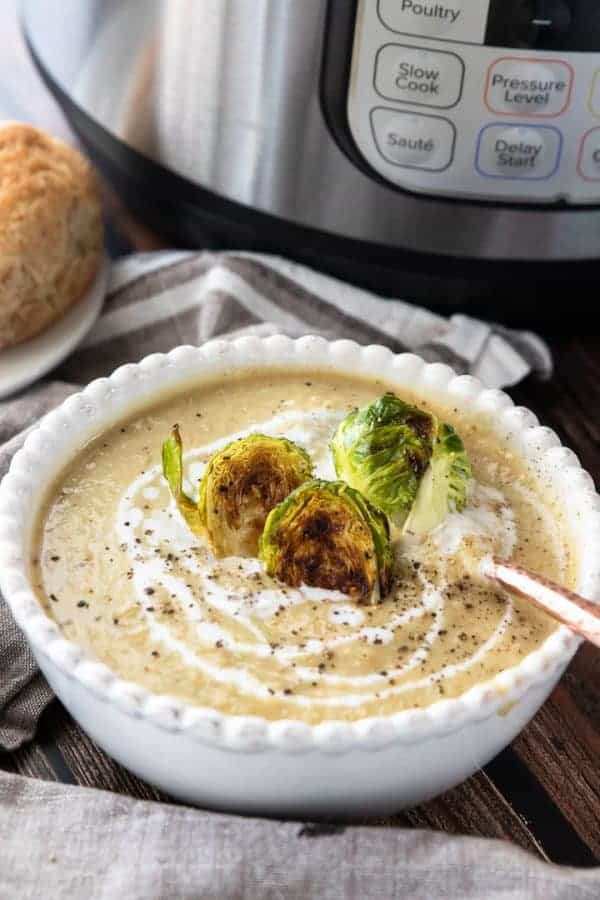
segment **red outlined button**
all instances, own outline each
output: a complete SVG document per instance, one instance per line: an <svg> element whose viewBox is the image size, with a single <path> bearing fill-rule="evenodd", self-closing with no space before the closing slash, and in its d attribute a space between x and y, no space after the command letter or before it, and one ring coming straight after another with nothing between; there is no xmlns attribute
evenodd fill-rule
<svg viewBox="0 0 600 900"><path fill-rule="evenodd" d="M574 71L571 65L561 60L542 58L501 57L492 63L488 70L485 89L485 102L488 109L498 115L519 116L530 118L553 118L561 115L569 107L574 79Z"/></svg>
<svg viewBox="0 0 600 900"><path fill-rule="evenodd" d="M600 126L587 132L584 136L582 140L579 152L577 167L578 173L583 180L590 182L600 182Z"/></svg>

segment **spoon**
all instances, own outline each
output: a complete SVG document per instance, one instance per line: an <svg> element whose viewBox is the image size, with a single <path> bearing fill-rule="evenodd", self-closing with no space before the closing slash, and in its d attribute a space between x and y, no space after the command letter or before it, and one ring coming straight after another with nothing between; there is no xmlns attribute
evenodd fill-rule
<svg viewBox="0 0 600 900"><path fill-rule="evenodd" d="M481 570L483 575L513 593L531 602L565 625L574 632L582 636L600 648L600 604L585 599L573 592L521 567L500 559L489 557L482 563Z"/></svg>

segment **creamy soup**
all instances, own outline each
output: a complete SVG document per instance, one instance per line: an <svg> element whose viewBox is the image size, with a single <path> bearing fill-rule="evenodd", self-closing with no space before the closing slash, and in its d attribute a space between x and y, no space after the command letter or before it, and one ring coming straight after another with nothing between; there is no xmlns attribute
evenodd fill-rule
<svg viewBox="0 0 600 900"><path fill-rule="evenodd" d="M456 427L463 438L474 468L465 511L452 514L424 540L408 536L395 540L398 578L392 594L375 606L361 604L340 593L303 586L293 589L267 577L257 559L214 557L208 547L188 529L170 495L160 467L161 444L176 421L184 437L185 487L194 495L209 455L233 438L255 432L291 438L311 454L317 477L335 478L328 442L337 424L351 409L371 401L390 387L379 382L310 372L269 371L260 373L233 374L158 400L90 443L60 476L41 514L32 562L35 584L45 608L68 637L120 675L155 691L230 713L316 721L388 714L455 696L513 666L542 644L557 626L541 612L490 587L479 578L477 561L490 552L516 561L571 587L576 566L557 510L533 474L527 474L505 445L500 447L483 421L461 416L453 409L432 409ZM402 391L403 398L431 410L423 400Z"/></svg>

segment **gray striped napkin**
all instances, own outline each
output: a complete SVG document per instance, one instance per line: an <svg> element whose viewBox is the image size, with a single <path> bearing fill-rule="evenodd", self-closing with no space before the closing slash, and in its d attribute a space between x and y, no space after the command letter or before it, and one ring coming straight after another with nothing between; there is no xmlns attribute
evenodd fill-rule
<svg viewBox="0 0 600 900"><path fill-rule="evenodd" d="M182 343L199 344L217 336L264 335L281 332L294 336L315 332L329 338L349 338L362 343L383 343L395 351L412 350L430 360L449 362L458 372L475 374L491 388L515 384L531 372L548 378L553 366L547 346L531 332L516 332L462 315L446 319L424 309L397 300L389 301L281 258L239 253L167 252L134 255L114 265L107 300L100 319L77 351L46 380L12 401L0 403L0 478L6 472L11 458L36 420L82 384L109 373L121 364L137 361L149 353L167 351ZM0 596L0 748L11 750L32 737L39 717L51 697L24 640Z"/></svg>
<svg viewBox="0 0 600 900"><path fill-rule="evenodd" d="M382 343L396 351L411 350L430 360L444 360L459 372L474 374L490 387L512 386L534 371L540 378L551 376L552 359L544 342L532 332L514 331L460 314L445 318L406 302L384 299L284 259L252 254L166 252L133 256L115 265L105 313L79 350L61 370L61 376L81 382L105 373L125 361L135 361L151 352L163 351L181 343L200 344L211 338L251 333L263 335L279 332L294 336L315 332L329 338L348 338L363 343Z"/></svg>
<svg viewBox="0 0 600 900"><path fill-rule="evenodd" d="M549 865L506 842L451 836L423 830L306 824L238 817L137 800L87 788L74 788L0 773L0 897L7 900L223 900L405 900L596 900L600 894L599 870L582 871Z"/></svg>

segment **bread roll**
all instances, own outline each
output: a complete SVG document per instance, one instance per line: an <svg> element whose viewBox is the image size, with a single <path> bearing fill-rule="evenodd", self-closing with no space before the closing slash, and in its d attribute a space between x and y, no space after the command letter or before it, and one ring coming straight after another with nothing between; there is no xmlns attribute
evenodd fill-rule
<svg viewBox="0 0 600 900"><path fill-rule="evenodd" d="M25 341L46 329L82 298L93 282L101 264L103 249L102 210L98 182L90 165L78 152L59 141L28 125L13 123L0 127L0 351Z"/></svg>

